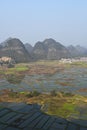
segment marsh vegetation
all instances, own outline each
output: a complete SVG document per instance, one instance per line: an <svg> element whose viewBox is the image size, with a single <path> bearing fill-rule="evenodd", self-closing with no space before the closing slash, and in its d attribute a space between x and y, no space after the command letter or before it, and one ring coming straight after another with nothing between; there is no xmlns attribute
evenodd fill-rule
<svg viewBox="0 0 87 130"><path fill-rule="evenodd" d="M87 74L87 63L85 62L80 62L76 63L68 64L59 63L58 61L37 61L39 62L34 62L27 64L16 64L15 67L11 68L7 68L6 66L0 67L0 101L3 102L3 101L16 102L36 103L40 105L41 105L42 112L43 111L51 115L59 116L62 117L70 119L70 118L74 118L87 119L87 96L86 98L87 92L87 80L86 82Z"/></svg>

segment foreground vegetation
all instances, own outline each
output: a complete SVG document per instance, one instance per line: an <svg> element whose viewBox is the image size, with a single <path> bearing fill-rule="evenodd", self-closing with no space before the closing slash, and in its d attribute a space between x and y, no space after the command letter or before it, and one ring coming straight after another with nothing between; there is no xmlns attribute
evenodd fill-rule
<svg viewBox="0 0 87 130"><path fill-rule="evenodd" d="M87 97L76 95L69 93L59 92L55 92L55 90L51 91L52 92L45 94L47 93L41 93L37 91L33 90L35 91L30 92L26 91L28 92L14 92L11 90L3 90L1 95L0 96L0 102L24 102L28 104L35 104L33 103L40 105L41 105L41 109L42 111L51 115L60 116L60 117L69 118L78 118L85 119L83 118L87 119Z"/></svg>

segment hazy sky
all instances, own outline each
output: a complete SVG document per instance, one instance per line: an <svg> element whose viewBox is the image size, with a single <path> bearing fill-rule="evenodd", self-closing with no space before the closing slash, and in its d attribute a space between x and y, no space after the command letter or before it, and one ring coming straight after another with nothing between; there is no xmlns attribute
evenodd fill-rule
<svg viewBox="0 0 87 130"><path fill-rule="evenodd" d="M23 41L25 43L27 42L33 45L38 41L42 41L46 38L52 38L60 42L64 45L68 45L72 44L75 45L79 44L85 46L87 46L86 43L87 45L87 0L0 0L0 42L4 41L5 40L9 37L16 37Z"/></svg>

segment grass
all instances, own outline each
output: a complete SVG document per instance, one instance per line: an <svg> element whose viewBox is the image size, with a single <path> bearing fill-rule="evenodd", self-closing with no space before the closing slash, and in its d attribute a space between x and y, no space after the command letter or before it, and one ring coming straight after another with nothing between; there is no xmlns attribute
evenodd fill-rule
<svg viewBox="0 0 87 130"><path fill-rule="evenodd" d="M73 65L79 67L87 67L87 62L83 61L84 62L80 61L79 62L75 62L70 65Z"/></svg>
<svg viewBox="0 0 87 130"><path fill-rule="evenodd" d="M74 104L66 103L63 105L63 109L65 110L74 112L75 110L75 105Z"/></svg>
<svg viewBox="0 0 87 130"><path fill-rule="evenodd" d="M41 109L44 112L50 115L53 115L65 118L70 118L73 114L77 115L77 118L79 118L80 112L81 109L81 112L83 108L83 114L81 115L87 115L87 111L85 112L84 106L87 106L86 102L84 101L87 100L87 97L79 96L80 95L68 94L68 95L64 93L61 93L60 91L60 95L58 91L58 94L57 92L55 96L50 94L51 93L46 94L40 93L39 92L34 90L35 91L27 92L29 91L25 92L12 92L12 91L5 94L1 96L0 97L0 98L2 102L5 101L5 102L7 101L16 102L14 101L19 102L25 102L31 104L36 103L42 106Z"/></svg>
<svg viewBox="0 0 87 130"><path fill-rule="evenodd" d="M15 74L16 73L25 72L31 69L30 68L31 66L32 70L35 68L32 68L36 65L40 66L41 64L43 66L44 70L44 71L48 71L47 74L48 72L51 73L49 71L55 70L56 67L56 71L53 72L59 71L57 70L60 69L67 69L73 67L73 66L78 67L87 67L87 63L85 62L75 62L71 64L69 63L61 63L57 60L52 60L54 61L50 60L52 61L48 60L42 60L35 62L27 63L23 64L25 63L17 64L16 64L14 68L12 68L0 67L0 74L3 75ZM48 66L49 68L50 69L47 68ZM65 82L64 85L66 84Z"/></svg>
<svg viewBox="0 0 87 130"><path fill-rule="evenodd" d="M71 94L73 93L66 93L53 91L52 90L50 94L40 94L40 93L36 91L31 91L33 92L18 92L16 93L12 92L8 94L6 92L6 95L1 95L0 98L1 101L5 101L19 102L23 102L23 101L27 103L36 103L42 105L43 107L42 111L43 111L51 115L54 115L66 118L69 118L73 113L78 115L77 116L79 117L79 110L75 109L78 107L78 108L82 105L80 104L85 105L83 104L87 105L87 97L76 95ZM7 77L9 82L14 83L19 83L23 77L24 75L21 74L21 72L25 72L24 73L29 70L29 65L40 65L51 66L56 67L54 66L65 68L63 69L69 68L74 66L77 67L87 67L87 63L82 62L78 62L70 64L61 64L57 61L37 61L39 62L35 62L27 64L18 64L13 68L5 68L5 71L2 70L4 69L0 69L0 74L4 75L4 73ZM63 86L70 86L73 85L66 81L67 82L62 82L56 81L56 84L59 84ZM44 88L43 84L42 82L42 87Z"/></svg>
<svg viewBox="0 0 87 130"><path fill-rule="evenodd" d="M15 74L17 72L23 72L29 70L28 65L27 67L25 63L25 65L23 64L24 65L20 64L16 64L15 67L12 68L0 67L0 74L6 74L4 75L11 74Z"/></svg>
<svg viewBox="0 0 87 130"><path fill-rule="evenodd" d="M8 68L7 73L11 72L12 73L16 72L27 71L29 68L25 65L17 65L13 68Z"/></svg>
<svg viewBox="0 0 87 130"><path fill-rule="evenodd" d="M40 65L53 66L60 64L59 63L59 61L57 60L38 60L38 61L34 63L37 65L39 64Z"/></svg>
<svg viewBox="0 0 87 130"><path fill-rule="evenodd" d="M50 105L49 106L47 114L48 113L49 114L58 116L66 118L70 116L71 114L76 113L77 113L76 109L74 108L76 108L76 104L71 103L73 102L69 103L66 101L68 100L63 98L58 100L57 98L54 100L50 99L53 101L50 101Z"/></svg>

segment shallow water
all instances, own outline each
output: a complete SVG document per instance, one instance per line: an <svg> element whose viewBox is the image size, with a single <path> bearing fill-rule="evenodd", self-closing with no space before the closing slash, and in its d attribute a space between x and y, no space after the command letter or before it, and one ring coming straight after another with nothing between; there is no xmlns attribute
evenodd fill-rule
<svg viewBox="0 0 87 130"><path fill-rule="evenodd" d="M14 90L17 91L25 91L30 90L28 91L36 90L42 92L48 92L53 90L69 92L82 94L83 95L87 95L87 68L83 68L79 67L80 68L74 67L70 68L69 68L60 72L56 73L52 75L42 75L44 74L39 75L35 74L37 75L25 75L24 79L22 79L22 80L19 84L15 84L9 83L6 79L6 78L0 80L0 89L5 89L9 88ZM86 91L78 91L83 88L84 88L85 88Z"/></svg>

